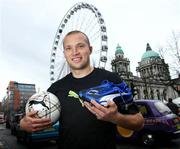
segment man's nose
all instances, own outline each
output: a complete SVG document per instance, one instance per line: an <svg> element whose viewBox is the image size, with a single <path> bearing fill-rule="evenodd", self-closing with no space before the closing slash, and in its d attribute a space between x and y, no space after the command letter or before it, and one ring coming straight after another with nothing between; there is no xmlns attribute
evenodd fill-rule
<svg viewBox="0 0 180 149"><path fill-rule="evenodd" d="M74 55L78 54L78 48L76 47L73 48L73 53Z"/></svg>

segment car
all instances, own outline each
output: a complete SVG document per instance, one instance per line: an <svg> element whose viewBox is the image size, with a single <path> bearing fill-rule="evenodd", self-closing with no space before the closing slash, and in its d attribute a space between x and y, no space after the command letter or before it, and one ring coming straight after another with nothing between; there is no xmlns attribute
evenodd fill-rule
<svg viewBox="0 0 180 149"><path fill-rule="evenodd" d="M137 105L144 118L144 127L139 131L134 131L125 129L118 126L117 127L117 140L132 140L137 141L144 145L150 146L155 144L162 140L164 141L166 140L168 141L173 139L180 138L180 119L177 115L173 114L169 108L162 102L158 100L146 99L139 99L141 100L136 100L134 101Z"/></svg>
<svg viewBox="0 0 180 149"><path fill-rule="evenodd" d="M179 105L180 107L180 97L178 97L174 99L173 98L173 102Z"/></svg>
<svg viewBox="0 0 180 149"><path fill-rule="evenodd" d="M46 141L50 141L52 140L57 141L59 136L59 122L56 122L52 127L45 129L41 131L33 132L34 133L27 132L21 129L19 125L19 123L16 129L16 137L18 142L21 142L22 141L28 144L34 143L37 142Z"/></svg>

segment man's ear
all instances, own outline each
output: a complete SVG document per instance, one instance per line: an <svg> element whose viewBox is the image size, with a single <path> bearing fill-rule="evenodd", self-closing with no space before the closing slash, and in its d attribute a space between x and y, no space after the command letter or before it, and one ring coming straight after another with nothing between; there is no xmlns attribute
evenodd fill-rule
<svg viewBox="0 0 180 149"><path fill-rule="evenodd" d="M93 49L92 47L93 46L89 46L90 52L91 54Z"/></svg>

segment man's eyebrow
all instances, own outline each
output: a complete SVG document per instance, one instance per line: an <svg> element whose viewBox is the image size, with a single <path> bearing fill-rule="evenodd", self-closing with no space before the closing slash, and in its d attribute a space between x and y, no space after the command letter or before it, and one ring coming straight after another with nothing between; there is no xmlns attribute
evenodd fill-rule
<svg viewBox="0 0 180 149"><path fill-rule="evenodd" d="M76 45L85 44L87 43L81 42Z"/></svg>
<svg viewBox="0 0 180 149"><path fill-rule="evenodd" d="M85 45L89 43L86 42L78 42L80 43L76 43L76 45ZM71 45L69 43L68 45L64 45L64 48L71 47Z"/></svg>
<svg viewBox="0 0 180 149"><path fill-rule="evenodd" d="M63 47L72 47L70 45L66 45Z"/></svg>

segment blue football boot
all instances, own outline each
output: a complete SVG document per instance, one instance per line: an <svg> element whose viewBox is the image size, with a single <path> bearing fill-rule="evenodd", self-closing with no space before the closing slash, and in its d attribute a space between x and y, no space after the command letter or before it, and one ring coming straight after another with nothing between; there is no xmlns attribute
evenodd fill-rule
<svg viewBox="0 0 180 149"><path fill-rule="evenodd" d="M89 101L94 100L100 104L104 106L107 106L107 102L108 100L112 100L118 105L116 106L126 107L133 102L133 98L131 90L125 82L123 81L119 84L115 84L106 80L101 83L101 85L93 87L88 89L82 90L79 92L79 96L83 99Z"/></svg>

